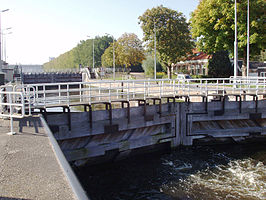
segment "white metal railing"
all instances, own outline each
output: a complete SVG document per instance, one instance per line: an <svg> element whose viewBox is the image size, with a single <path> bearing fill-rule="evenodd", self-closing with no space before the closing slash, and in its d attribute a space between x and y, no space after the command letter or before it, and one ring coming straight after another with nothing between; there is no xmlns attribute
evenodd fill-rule
<svg viewBox="0 0 266 200"><path fill-rule="evenodd" d="M221 78L193 79L179 80L175 79L139 80L125 80L117 81L107 80L84 82L56 83L19 85L6 85L0 87L0 117L9 117L11 122L11 134L13 134L13 118L22 118L26 115L31 115L31 110L35 108L75 104L89 104L101 102L108 102L125 100L129 101L132 100L154 98L182 96L196 96L225 95L266 95L266 77L246 78L238 77L236 78Z"/></svg>
<svg viewBox="0 0 266 200"><path fill-rule="evenodd" d="M33 103L32 99L30 96L31 93L29 92L28 87L24 88L20 88L12 85L8 85L4 86L0 86L0 117L6 117L10 118L10 132L7 134L15 134L14 130L13 129L13 118L22 118L26 116L27 115L31 115L31 107Z"/></svg>
<svg viewBox="0 0 266 200"><path fill-rule="evenodd" d="M81 103L109 102L113 101L124 100L145 99L155 97L175 96L179 95L188 96L232 95L257 95L266 94L266 77L260 78L220 78L173 80L168 79L146 80L128 80L118 81L106 80L86 82L57 83L37 84L32 84L22 87L25 91L25 95L32 96L34 104L32 105L35 107L41 106L62 105L62 104L67 105ZM27 93L26 88L30 88ZM29 91L32 93L29 95Z"/></svg>

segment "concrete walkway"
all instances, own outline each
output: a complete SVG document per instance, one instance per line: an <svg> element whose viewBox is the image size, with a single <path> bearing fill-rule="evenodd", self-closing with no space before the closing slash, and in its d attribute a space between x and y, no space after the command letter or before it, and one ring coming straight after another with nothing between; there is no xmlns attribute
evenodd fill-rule
<svg viewBox="0 0 266 200"><path fill-rule="evenodd" d="M14 121L14 131L18 134L9 136L6 133L10 132L10 121L8 120L0 119L0 200L13 200L17 199L24 200L71 200L76 199L68 182L66 177L63 172L52 149L49 139L41 126L41 123L39 117L30 117Z"/></svg>

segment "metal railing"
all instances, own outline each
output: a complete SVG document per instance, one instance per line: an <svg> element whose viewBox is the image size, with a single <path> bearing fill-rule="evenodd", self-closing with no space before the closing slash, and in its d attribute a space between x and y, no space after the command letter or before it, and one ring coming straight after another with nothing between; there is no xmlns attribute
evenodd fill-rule
<svg viewBox="0 0 266 200"><path fill-rule="evenodd" d="M229 95L266 95L266 77L248 78L238 78L220 78L173 80L168 79L146 80L137 80L109 81L105 80L85 82L57 83L18 85L6 85L0 87L0 117L6 117L10 118L11 128L11 132L8 134L14 134L13 127L13 118L22 118L31 114L32 109L37 108L45 108L51 106L59 106L85 104L90 104L102 102L125 101L137 100L140 99L145 100L151 98L173 97L180 96L213 96L218 95L222 96Z"/></svg>
<svg viewBox="0 0 266 200"><path fill-rule="evenodd" d="M23 118L27 115L31 115L31 111L33 102L29 92L27 88L25 91L23 87L23 89L12 85L8 85L4 86L0 86L0 117L5 118L3 117L10 118L10 131L8 134L12 135L16 133L14 131L13 128L13 118Z"/></svg>
<svg viewBox="0 0 266 200"><path fill-rule="evenodd" d="M169 97L182 96L211 96L218 95L259 95L266 94L266 78L235 78L237 79L229 78L218 78L213 79L210 78L206 79L197 79L175 80L166 79L148 80L135 80L111 81L103 80L99 81L83 82L59 83L37 84L31 84L20 88L24 88L25 96L32 96L34 107L42 106L44 107L54 105L68 105L82 103L86 103L90 104L98 102L108 102L126 100L128 101L136 99L145 99L157 97L158 98L169 96ZM32 88L26 91L25 88Z"/></svg>

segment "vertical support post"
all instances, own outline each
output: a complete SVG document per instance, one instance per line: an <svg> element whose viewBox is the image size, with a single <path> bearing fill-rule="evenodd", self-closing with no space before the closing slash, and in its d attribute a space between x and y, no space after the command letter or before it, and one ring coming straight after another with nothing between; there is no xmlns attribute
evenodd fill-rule
<svg viewBox="0 0 266 200"><path fill-rule="evenodd" d="M254 96L253 97L253 101L255 101L255 111L257 114L258 110L258 96L256 95Z"/></svg>
<svg viewBox="0 0 266 200"><path fill-rule="evenodd" d="M234 79L236 79L237 75L238 57L238 49L237 34L237 0L235 0L235 34L234 49ZM236 82L236 80L233 81Z"/></svg>
<svg viewBox="0 0 266 200"><path fill-rule="evenodd" d="M9 95L9 99L8 100L10 104L9 103L10 113L10 132L6 134L11 135L15 135L16 134L13 129L13 115L12 117L13 113L13 108L12 106L13 100L10 92Z"/></svg>
<svg viewBox="0 0 266 200"><path fill-rule="evenodd" d="M242 107L242 100L241 95L236 95L236 101L238 101L238 96L239 98L239 113L241 113Z"/></svg>
<svg viewBox="0 0 266 200"><path fill-rule="evenodd" d="M69 107L66 108L67 110L68 119L69 131L71 131L71 115L70 108Z"/></svg>
<svg viewBox="0 0 266 200"><path fill-rule="evenodd" d="M249 28L249 20L250 22L249 17L249 0L247 2L247 77L249 77L249 46L250 40L249 33L250 35L249 31L250 33Z"/></svg>
<svg viewBox="0 0 266 200"><path fill-rule="evenodd" d="M130 122L130 104L128 100L127 104L127 108L128 120L128 125Z"/></svg>
<svg viewBox="0 0 266 200"><path fill-rule="evenodd" d="M89 121L90 127L92 130L92 108L91 104L88 105L89 109Z"/></svg>
<svg viewBox="0 0 266 200"><path fill-rule="evenodd" d="M156 71L157 73L156 69L157 71L156 66L156 30L155 19L154 21L154 77L155 81L157 77L156 76Z"/></svg>

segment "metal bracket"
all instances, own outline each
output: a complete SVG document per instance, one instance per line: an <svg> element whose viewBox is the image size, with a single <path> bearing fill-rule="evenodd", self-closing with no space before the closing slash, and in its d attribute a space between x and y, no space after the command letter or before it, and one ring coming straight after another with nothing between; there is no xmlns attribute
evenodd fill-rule
<svg viewBox="0 0 266 200"><path fill-rule="evenodd" d="M208 96L202 96L202 102L205 102L205 112L208 112Z"/></svg>
<svg viewBox="0 0 266 200"><path fill-rule="evenodd" d="M241 113L242 107L242 100L241 95L235 95L236 99L237 102L238 100L238 96L239 98L239 113Z"/></svg>
<svg viewBox="0 0 266 200"><path fill-rule="evenodd" d="M257 114L258 110L258 96L256 95L254 96L253 97L253 101L255 101L255 111Z"/></svg>

